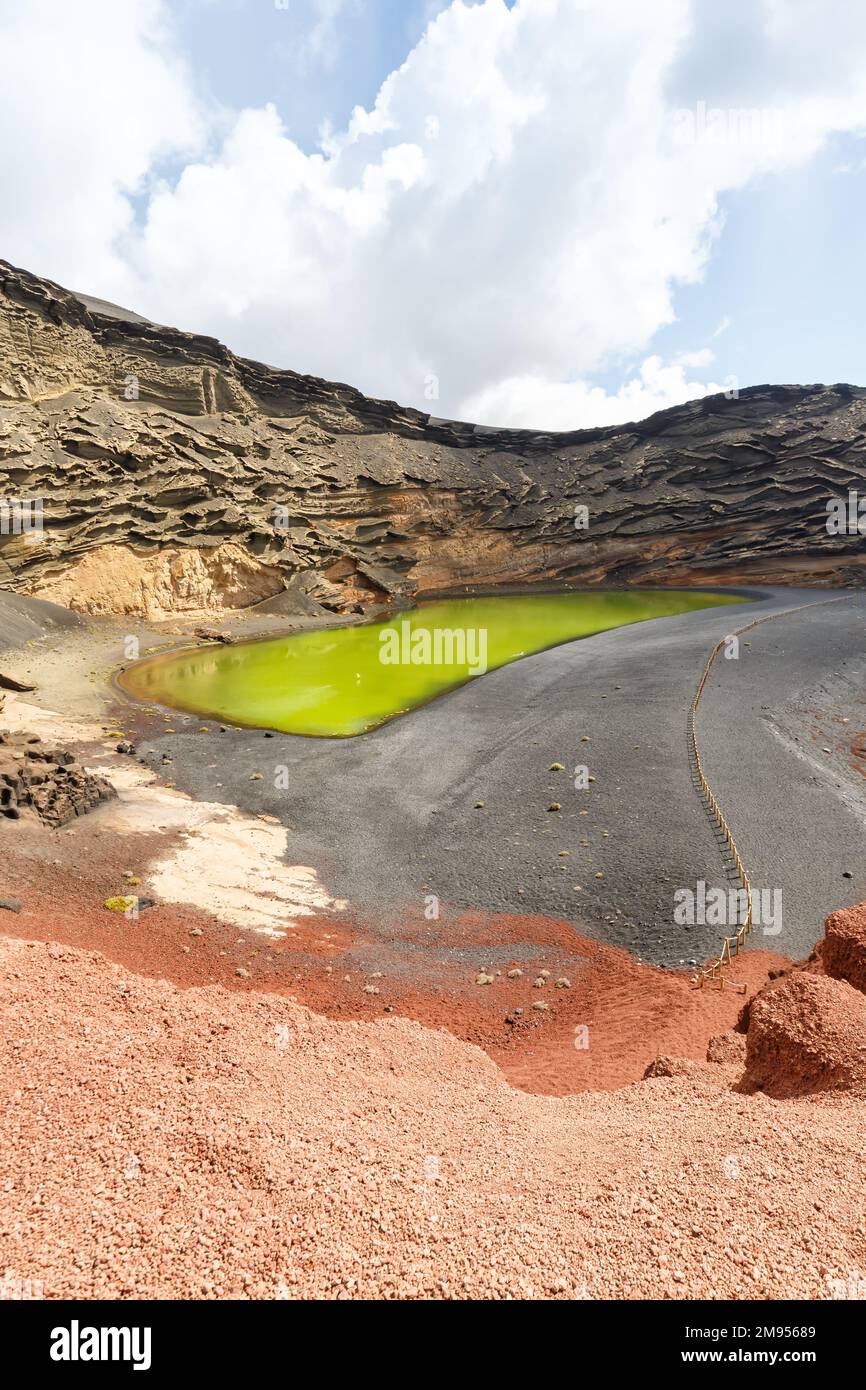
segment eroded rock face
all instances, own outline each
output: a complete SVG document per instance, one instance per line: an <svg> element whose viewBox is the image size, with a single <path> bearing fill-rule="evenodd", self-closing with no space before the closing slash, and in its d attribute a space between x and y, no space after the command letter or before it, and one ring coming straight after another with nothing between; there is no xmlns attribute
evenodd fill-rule
<svg viewBox="0 0 866 1390"><path fill-rule="evenodd" d="M76 610L96 614L125 613L160 619L175 613L204 613L251 606L284 590L279 569L264 565L235 545L219 545L210 550L193 547L182 549L176 546L149 553L137 553L127 545L107 545L94 548L75 560L63 573L49 578L37 588L39 597Z"/></svg>
<svg viewBox="0 0 866 1390"><path fill-rule="evenodd" d="M866 903L850 908L837 911L828 917L825 926L825 936L818 949L822 966L829 976L847 981L857 989L866 993Z"/></svg>
<svg viewBox="0 0 866 1390"><path fill-rule="evenodd" d="M0 499L42 499L44 533L0 533L0 585L98 611L116 595L121 612L243 605L285 589L299 602L338 611L361 609L384 594L404 595L555 581L579 584L785 582L844 585L864 582L866 555L858 534L827 535L826 503L862 485L866 462L866 390L845 386L749 387L735 401L718 396L669 410L635 425L560 434L490 429L440 420L332 383L240 359L216 341L120 315L0 262ZM247 558L227 584L211 576L230 550ZM120 566L123 583L100 585L84 558L99 569ZM576 507L589 508L589 530L575 530ZM168 550L168 568L153 557Z"/></svg>
<svg viewBox="0 0 866 1390"><path fill-rule="evenodd" d="M866 997L844 981L799 971L767 986L751 1001L746 1046L746 1068L743 1080L744 1090L762 1090L771 1097L782 1098L824 1091L866 1089Z"/></svg>
<svg viewBox="0 0 866 1390"><path fill-rule="evenodd" d="M46 746L37 735L14 736L0 733L0 821L18 821L24 812L34 815L47 826L59 827L85 813L101 802L114 796L115 792L108 782L86 771L67 750Z"/></svg>

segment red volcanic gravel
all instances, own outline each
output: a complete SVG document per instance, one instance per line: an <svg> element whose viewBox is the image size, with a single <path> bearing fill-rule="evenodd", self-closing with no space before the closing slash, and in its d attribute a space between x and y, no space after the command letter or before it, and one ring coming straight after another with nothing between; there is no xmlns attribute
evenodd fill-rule
<svg viewBox="0 0 866 1390"><path fill-rule="evenodd" d="M736 1093L737 1068L693 1063L689 1074L636 1083L616 1092L560 1098L517 1092L479 1049L401 1018L337 1024L273 994L177 987L133 974L90 951L5 938L0 945L3 1128L0 1155L5 1180L2 1233L6 1277L41 1284L45 1297L295 1298L299 1297L826 1298L864 1262L866 1108L843 1095L780 1102Z"/></svg>
<svg viewBox="0 0 866 1390"><path fill-rule="evenodd" d="M275 942L192 909L159 904L132 921L101 906L168 844L167 835L105 835L86 822L68 834L20 827L4 840L3 896L21 899L21 912L0 911L0 1103L7 1118L0 1139L4 1200L0 1222L5 1277L54 1297L277 1298L316 1297L823 1298L859 1275L866 1246L866 1116L861 1097L826 1088L855 1081L864 1040L863 997L845 984L750 950L728 972L748 992L694 990L686 977L639 965L628 954L576 936L568 922L463 913L428 929L360 927L346 918L301 918L294 936ZM750 1050L746 1085L797 1100L743 1093L744 1045ZM732 1032L746 1002L750 1036ZM769 972L789 972L765 990Z"/></svg>
<svg viewBox="0 0 866 1390"><path fill-rule="evenodd" d="M136 972L187 986L218 983L232 990L262 990L290 997L333 1019L375 1019L391 1013L410 1018L484 1048L513 1084L529 1091L558 1095L618 1087L641 1077L659 1054L703 1060L709 1039L735 1025L744 1001L736 990L694 989L687 975L640 964L629 953L577 935L570 923L540 917L466 913L438 923L421 937L415 928L400 924L376 933L340 916L299 918L292 936L277 941L221 921L197 909L162 903L141 913L136 923L103 908L106 897L129 891L123 868L140 869L157 850L165 851L166 837L99 835L82 825L73 837L45 837L41 831L24 831L6 860L3 891L22 900L21 914L0 916L0 930L22 938L51 940L98 951ZM766 983L769 970L791 965L783 956L750 950L733 963L727 978L754 993ZM485 972L491 984L475 984Z"/></svg>

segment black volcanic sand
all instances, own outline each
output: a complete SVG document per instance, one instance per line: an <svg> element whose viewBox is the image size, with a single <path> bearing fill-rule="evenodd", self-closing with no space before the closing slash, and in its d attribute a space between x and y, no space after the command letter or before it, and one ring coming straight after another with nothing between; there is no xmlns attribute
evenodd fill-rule
<svg viewBox="0 0 866 1390"><path fill-rule="evenodd" d="M709 650L718 638L759 616L836 596L828 590L763 589L758 602L660 619L599 634L504 667L369 734L352 739L313 739L235 729L220 733L215 722L175 713L169 735L131 703L115 705L121 727L139 731L139 756L162 776L197 797L238 805L248 812L278 816L289 828L288 861L315 866L329 893L350 900L354 919L394 931L425 929L429 894L439 896L442 914L466 908L564 918L583 934L630 949L642 960L675 968L716 955L722 932L717 926L673 924L675 889L725 883L716 837L692 783L686 743L686 715ZM866 898L866 867L862 851L866 785L848 757L848 742L866 731L866 594L851 591L838 602L786 616L743 635L738 661L718 660L701 709L699 729L706 771L724 807L755 887L782 890L782 931L754 936L754 945L795 958L809 953L828 911ZM588 791L576 791L571 777L577 764L585 764L594 779ZM828 720L839 737L826 744Z"/></svg>

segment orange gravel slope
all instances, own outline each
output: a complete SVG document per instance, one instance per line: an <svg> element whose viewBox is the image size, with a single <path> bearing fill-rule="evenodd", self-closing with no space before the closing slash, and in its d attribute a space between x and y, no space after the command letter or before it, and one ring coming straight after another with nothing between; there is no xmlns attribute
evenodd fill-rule
<svg viewBox="0 0 866 1390"><path fill-rule="evenodd" d="M0 946L3 1129L0 1156L5 1182L2 1231L6 1277L41 1282L45 1297L437 1297L824 1298L866 1263L866 1108L848 1094L783 1101L736 1093L737 1065L690 1063L684 1074L635 1083L615 1092L558 1098L515 1091L482 1050L402 1018L339 1024L271 993L177 986L132 974L96 953L50 943L3 939Z"/></svg>

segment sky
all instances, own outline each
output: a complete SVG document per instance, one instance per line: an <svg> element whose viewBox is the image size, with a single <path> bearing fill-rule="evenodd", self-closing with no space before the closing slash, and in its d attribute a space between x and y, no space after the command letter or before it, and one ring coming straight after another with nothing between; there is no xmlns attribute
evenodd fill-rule
<svg viewBox="0 0 866 1390"><path fill-rule="evenodd" d="M0 0L0 257L71 288L119 303L162 323L218 337L241 355L333 380L442 416L495 425L562 430L625 422L706 393L771 382L866 382L864 211L866 207L866 5L843 0L369 0Z"/></svg>

